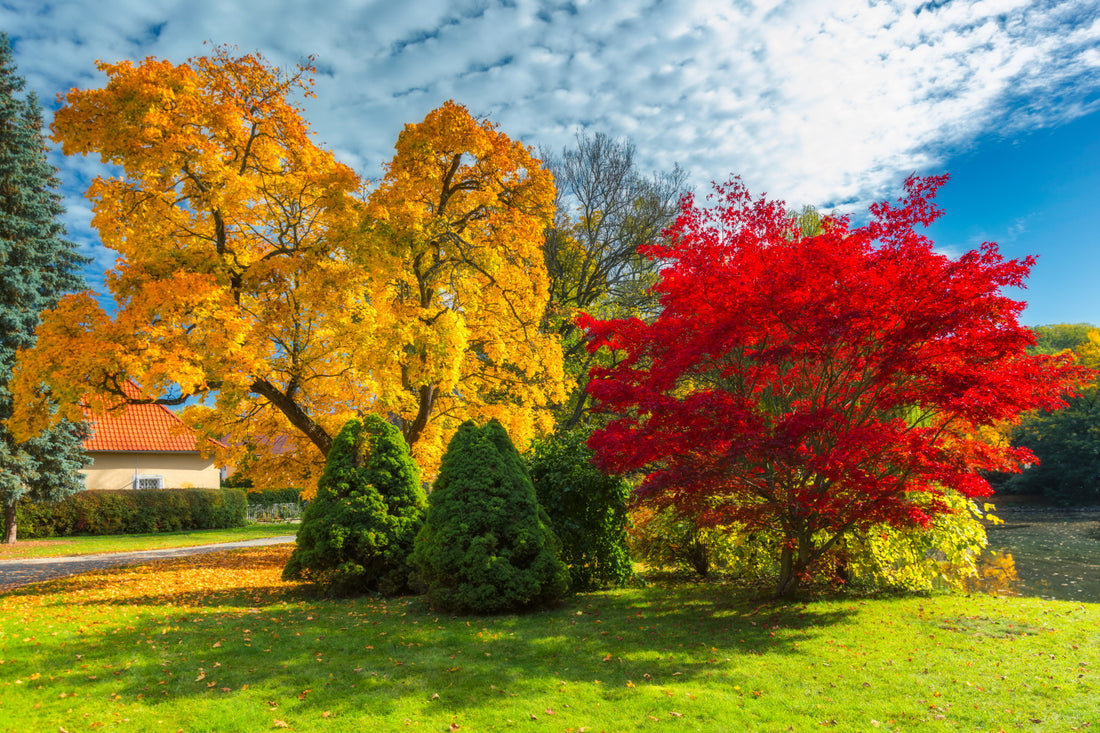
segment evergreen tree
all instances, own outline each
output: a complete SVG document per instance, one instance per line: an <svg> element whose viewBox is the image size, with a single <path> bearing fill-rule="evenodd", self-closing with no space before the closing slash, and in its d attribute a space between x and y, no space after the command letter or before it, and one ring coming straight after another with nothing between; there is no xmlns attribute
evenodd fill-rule
<svg viewBox="0 0 1100 733"><path fill-rule="evenodd" d="M354 419L345 424L330 449L315 499L306 507L297 536L297 545L284 570L284 579L309 579L333 596L377 591L389 596L408 590L408 560L428 502L420 483L419 472L399 429L376 415L369 415L362 420Z"/></svg>
<svg viewBox="0 0 1100 733"><path fill-rule="evenodd" d="M568 571L559 559L560 545L537 501L528 471L503 427L494 419L480 429L470 420L460 426L449 445L429 499L429 508L410 562L433 608L462 613L490 613L514 610L549 603L564 594L568 586Z"/></svg>
<svg viewBox="0 0 1100 733"><path fill-rule="evenodd" d="M60 217L64 214L56 171L47 161L41 107L33 92L23 99L18 96L26 84L17 73L8 37L0 33L0 499L4 507L3 542L12 543L17 539L16 510L19 500L54 501L83 489L83 480L78 471L86 462L80 443L87 431L83 425L63 422L57 427L23 443L16 442L3 425L12 413L12 398L9 387L17 351L32 346L41 311L54 306L63 294L85 287L78 270L87 260L77 254L73 244L64 238L66 233Z"/></svg>

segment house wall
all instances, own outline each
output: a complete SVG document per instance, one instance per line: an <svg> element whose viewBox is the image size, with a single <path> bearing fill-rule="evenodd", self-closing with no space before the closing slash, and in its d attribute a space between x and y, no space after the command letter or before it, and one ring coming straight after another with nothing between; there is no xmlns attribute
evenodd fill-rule
<svg viewBox="0 0 1100 733"><path fill-rule="evenodd" d="M203 458L197 453L127 452L110 452L94 451L87 454L94 460L83 469L86 489L132 489L135 474L146 476L162 476L164 489L192 487L197 488L216 488L220 486L220 470L211 458Z"/></svg>

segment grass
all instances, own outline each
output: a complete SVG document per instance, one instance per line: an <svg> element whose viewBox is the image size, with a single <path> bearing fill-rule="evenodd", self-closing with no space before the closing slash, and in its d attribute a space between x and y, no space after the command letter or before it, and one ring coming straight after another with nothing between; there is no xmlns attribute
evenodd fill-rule
<svg viewBox="0 0 1100 733"><path fill-rule="evenodd" d="M556 609L521 615L454 617L433 613L418 599L326 601L310 597L306 587L278 579L290 546L281 545L122 568L24 588L0 597L0 731L332 731L621 731L992 730L1069 731L1099 724L1100 605L981 595L836 599L780 604L753 599L728 586L672 582L576 597Z"/></svg>
<svg viewBox="0 0 1100 733"><path fill-rule="evenodd" d="M250 524L240 528L171 532L137 535L85 536L56 538L36 540L21 540L13 545L0 544L0 560L91 554L186 547L296 534L297 524Z"/></svg>

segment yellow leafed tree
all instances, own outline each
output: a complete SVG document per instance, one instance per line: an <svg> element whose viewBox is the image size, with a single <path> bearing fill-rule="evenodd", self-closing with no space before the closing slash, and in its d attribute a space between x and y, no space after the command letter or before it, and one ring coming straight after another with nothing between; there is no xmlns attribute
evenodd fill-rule
<svg viewBox="0 0 1100 733"><path fill-rule="evenodd" d="M385 182L365 201L359 176L315 144L292 94L310 93L309 66L281 75L257 55L236 56L223 48L178 66L158 59L99 65L109 79L102 89L72 90L55 117L52 133L67 154L93 154L121 168L122 176L97 178L88 190L100 239L120 256L106 283L117 307L112 317L87 293L69 297L45 315L35 350L21 353L12 430L29 435L48 424L47 394L75 415L79 399L98 411L118 402L127 379L139 384L143 400L171 404L193 403L183 418L206 436L229 436L225 463L245 466L259 485L313 486L335 432L354 413L376 411L400 423L427 472L433 472L444 441L461 420L492 415L528 434L544 426L546 406L562 394L560 351L528 312L546 305L545 268L537 256L543 228L552 214L553 180L523 148L450 102L404 132Z"/></svg>
<svg viewBox="0 0 1100 733"><path fill-rule="evenodd" d="M548 280L542 246L544 234L554 215L553 177L524 146L511 140L488 122L473 119L465 108L450 101L429 114L422 123L406 125L396 144L397 151L380 186L369 196L366 236L370 248L399 262L376 297L391 321L378 338L379 350L362 353L357 368L379 376L381 409L400 416L401 426L422 466L437 466L444 442L463 420L498 418L520 446L554 425L548 408L564 399L561 345L557 337L539 329L548 298Z"/></svg>

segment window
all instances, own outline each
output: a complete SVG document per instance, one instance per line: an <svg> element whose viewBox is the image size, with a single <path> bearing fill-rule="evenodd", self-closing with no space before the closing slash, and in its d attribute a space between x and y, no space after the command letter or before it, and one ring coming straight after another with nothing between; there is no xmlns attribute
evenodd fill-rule
<svg viewBox="0 0 1100 733"><path fill-rule="evenodd" d="M164 489L164 477L159 475L135 475L133 485L133 489Z"/></svg>

